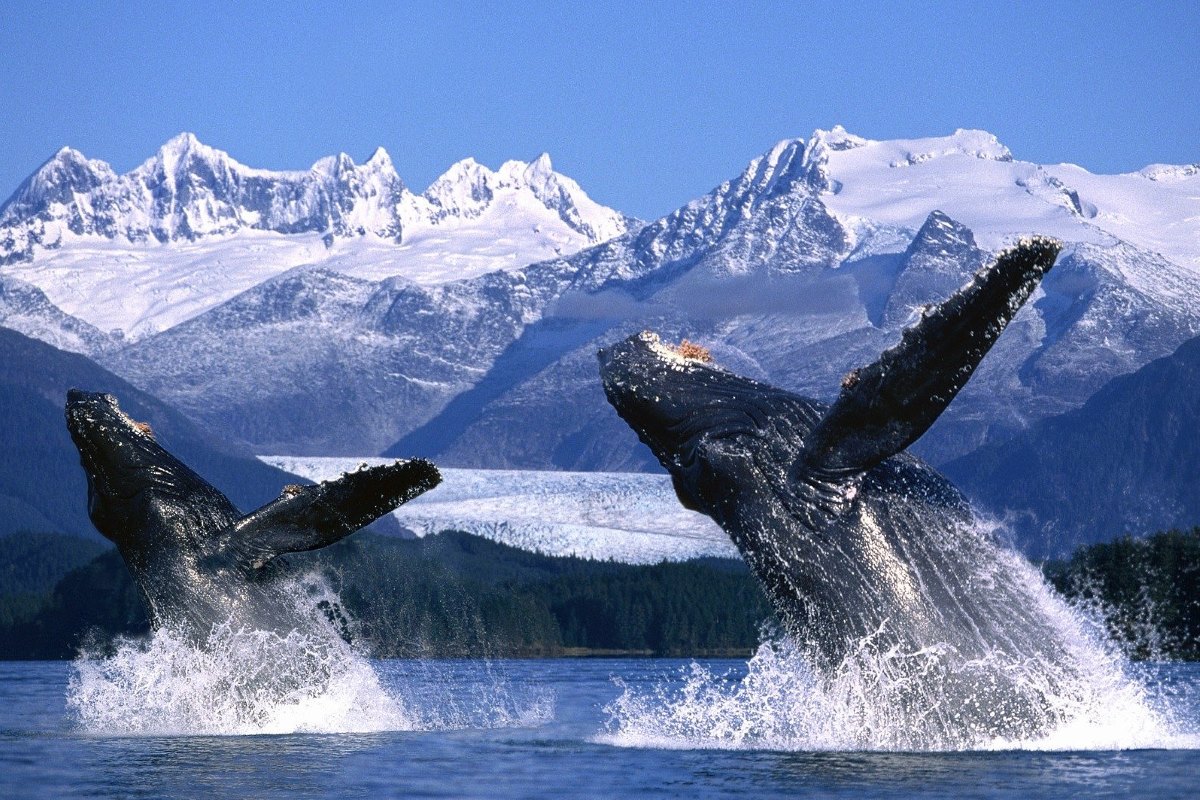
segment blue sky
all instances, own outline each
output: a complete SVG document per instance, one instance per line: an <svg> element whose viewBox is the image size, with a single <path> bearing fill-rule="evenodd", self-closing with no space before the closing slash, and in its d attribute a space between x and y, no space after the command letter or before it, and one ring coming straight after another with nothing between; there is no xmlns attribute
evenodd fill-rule
<svg viewBox="0 0 1200 800"><path fill-rule="evenodd" d="M453 162L469 155L494 168L509 157L530 160L543 151L599 201L644 218L656 217L711 189L775 142L839 124L866 138L941 135L963 126L991 130L1021 159L1050 163L1072 161L1097 172L1129 171L1153 162L1200 162L1200 9L1192 2L969 3L743 2L699 3L204 3L62 3L9 0L0 18L0 198L8 195L29 172L66 143L125 172L184 129L254 167L299 169L340 150L362 161L380 144L389 150L402 178L418 192Z"/></svg>

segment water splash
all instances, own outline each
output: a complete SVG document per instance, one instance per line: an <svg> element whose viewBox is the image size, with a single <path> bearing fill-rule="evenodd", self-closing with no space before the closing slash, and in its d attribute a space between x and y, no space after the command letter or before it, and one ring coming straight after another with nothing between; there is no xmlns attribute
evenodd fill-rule
<svg viewBox="0 0 1200 800"><path fill-rule="evenodd" d="M439 667L409 663L403 673L371 661L337 634L344 619L330 619L323 611L330 608L331 594L319 580L294 583L289 595L309 613L304 616L312 624L286 635L243 627L232 619L215 626L203 644L190 641L165 628L155 631L147 640L120 639L109 654L85 652L74 662L67 695L67 708L83 732L110 735L224 735L363 732L528 726L541 723L553 715L553 698L546 694L518 694L489 667L467 682L449 681Z"/></svg>
<svg viewBox="0 0 1200 800"><path fill-rule="evenodd" d="M623 693L606 707L606 731L597 740L619 746L689 749L701 748L824 751L1099 750L1154 748L1200 749L1200 734L1195 721L1181 720L1173 709L1194 707L1178 698L1148 670L1139 670L1103 634L1103 621L1065 604L1024 561L1009 572L1023 582L1024 595L1051 624L1065 645L1061 660L1017 659L998 650L984 658L962 660L940 642L908 652L886 644L884 632L862 639L834 669L819 669L812 647L775 632L766 636L742 675L719 674L694 662L671 681L646 688L617 682ZM1012 737L1014 716L1033 720L1028 735Z"/></svg>

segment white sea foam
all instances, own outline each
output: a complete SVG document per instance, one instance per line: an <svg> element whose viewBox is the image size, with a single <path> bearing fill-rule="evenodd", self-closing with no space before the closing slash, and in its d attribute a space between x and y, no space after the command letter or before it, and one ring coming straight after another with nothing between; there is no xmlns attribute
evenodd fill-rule
<svg viewBox="0 0 1200 800"><path fill-rule="evenodd" d="M1200 733L1195 722L1178 717L1175 708L1194 708L1194 698L1172 697L1172 686L1135 667L1101 633L1099 624L1052 592L1026 564L1014 573L1027 582L1029 602L1040 604L1065 642L1066 656L1057 664L1038 659L1017 662L998 653L989 659L956 662L940 645L909 652L877 647L874 637L864 638L836 669L820 670L807 647L784 635L767 635L742 676L717 673L694 662L673 680L648 688L623 684L621 695L607 706L606 731L596 740L617 746L683 749L761 749L791 751L1109 750L1155 748L1200 749ZM1054 722L1026 737L1011 738L995 732L1012 729L1006 715L1029 699L1036 699ZM1006 702L980 714L978 708L997 696L988 692L1002 685Z"/></svg>
<svg viewBox="0 0 1200 800"><path fill-rule="evenodd" d="M678 682L664 683L645 691L622 683L623 693L607 706L608 728L596 741L618 746L678 749L754 749L800 751L1097 750L1160 748L1200 749L1200 735L1173 718L1169 694L1119 671L1091 676L1100 680L1075 696L1055 698L1071 704L1067 720L1045 734L1022 741L992 737L965 743L951 731L928 724L943 710L933 697L924 717L914 714L907 701L912 674L897 680L888 660L899 658L926 658L923 678L940 669L935 655L857 654L831 676L819 675L802 649L784 637L764 642L750 661L746 675L737 679L694 663L683 671Z"/></svg>
<svg viewBox="0 0 1200 800"><path fill-rule="evenodd" d="M83 653L74 663L67 696L68 708L83 732L107 735L222 735L366 732L536 725L553 715L551 695L516 696L503 677L489 668L477 673L467 686L446 681L436 666L427 665L391 676L343 640L319 612L313 614L310 628L281 634L242 627L233 619L215 626L201 645L163 628L146 640L120 640L110 655ZM313 595L311 582L294 592L296 602L307 603L314 613L328 596Z"/></svg>

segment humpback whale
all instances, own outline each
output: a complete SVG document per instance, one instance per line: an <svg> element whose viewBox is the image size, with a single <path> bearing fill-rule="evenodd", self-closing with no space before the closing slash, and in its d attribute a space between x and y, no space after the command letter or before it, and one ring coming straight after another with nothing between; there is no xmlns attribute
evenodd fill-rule
<svg viewBox="0 0 1200 800"><path fill-rule="evenodd" d="M598 352L606 398L669 472L682 504L711 516L726 531L767 594L785 630L804 645L809 663L828 676L868 653L899 689L904 712L965 741L1034 734L1057 721L1055 694L1068 691L1062 669L1039 671L1035 665L1068 662L1069 637L1048 604L1036 602L1040 584L1020 557L995 542L974 517L969 503L948 481L905 449L923 434L959 392L990 348L1054 263L1062 244L1055 240L1034 236L1003 252L942 304L923 309L917 322L872 364L848 373L831 405L719 369L701 347L671 348L650 332L634 335Z"/></svg>
<svg viewBox="0 0 1200 800"><path fill-rule="evenodd" d="M441 482L434 464L418 459L356 471L317 485L284 487L279 498L248 514L242 514L227 497L162 447L147 424L136 422L120 410L115 396L71 389L66 400L66 421L87 476L89 516L98 531L116 545L142 594L153 629L167 628L194 641L203 641L214 625L233 619L241 627L286 634L302 625L299 610L288 595L274 560L282 554L318 549L330 545Z"/></svg>

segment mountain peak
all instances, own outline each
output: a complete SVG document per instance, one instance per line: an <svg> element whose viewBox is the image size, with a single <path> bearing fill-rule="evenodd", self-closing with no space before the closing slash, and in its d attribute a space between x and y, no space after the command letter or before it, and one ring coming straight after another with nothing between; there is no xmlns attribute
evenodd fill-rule
<svg viewBox="0 0 1200 800"><path fill-rule="evenodd" d="M87 160L81 152L69 146L63 146L49 159L47 163L56 161L79 162L84 162Z"/></svg>
<svg viewBox="0 0 1200 800"><path fill-rule="evenodd" d="M440 210L440 216L477 216L490 201L493 195L492 184L496 175L469 156L455 163L433 182L426 190L423 196Z"/></svg>
<svg viewBox="0 0 1200 800"><path fill-rule="evenodd" d="M369 158L364 162L364 166L370 165L378 169L386 169L394 171L394 165L388 152L382 146L378 146Z"/></svg>
<svg viewBox="0 0 1200 800"><path fill-rule="evenodd" d="M248 171L226 153L201 143L193 133L183 132L167 140L154 155L130 173L148 185L164 180L177 185L189 174L198 170L204 174L206 181L216 174L226 174L232 171Z"/></svg>
<svg viewBox="0 0 1200 800"><path fill-rule="evenodd" d="M117 176L106 162L88 159L83 153L65 145L30 175L0 207L0 222L6 223L32 215L52 204L70 203L75 194L85 194ZM4 254L0 253L0 263Z"/></svg>
<svg viewBox="0 0 1200 800"><path fill-rule="evenodd" d="M356 165L352 158L343 151L335 155L325 156L315 162L309 171L325 177L335 178L352 171L356 169Z"/></svg>
<svg viewBox="0 0 1200 800"><path fill-rule="evenodd" d="M962 153L986 160L1002 161L1007 162L1013 160L1013 156L1009 148L1002 144L996 136L987 131L978 129L965 129L959 128L948 139L956 143Z"/></svg>
<svg viewBox="0 0 1200 800"><path fill-rule="evenodd" d="M195 147L202 146L195 134L191 132L183 131L168 139L160 148L160 151L168 150L171 151L183 151Z"/></svg>
<svg viewBox="0 0 1200 800"><path fill-rule="evenodd" d="M891 144L902 151L902 158L893 160L890 166L910 166L946 156L966 156L986 161L1013 162L1012 152L999 141L996 136L984 130L959 128L948 136L896 141L888 143L872 143L877 145Z"/></svg>
<svg viewBox="0 0 1200 800"><path fill-rule="evenodd" d="M764 197L772 194L779 185L790 186L790 180L799 177L792 172L796 166L803 166L805 159L805 145L802 139L786 139L777 143L768 151L752 160L739 177L721 185L708 197L696 202L702 202L718 196L726 195L741 197L740 203L753 203Z"/></svg>
<svg viewBox="0 0 1200 800"><path fill-rule="evenodd" d="M1153 181L1176 181L1194 177L1200 175L1200 163L1182 165L1151 164L1138 171L1136 174Z"/></svg>
<svg viewBox="0 0 1200 800"><path fill-rule="evenodd" d="M944 251L960 248L976 248L977 244L971 230L939 210L934 210L928 216L914 238L909 248L910 253L920 247L928 247L936 244Z"/></svg>
<svg viewBox="0 0 1200 800"><path fill-rule="evenodd" d="M831 130L815 129L809 140L809 150L815 150L826 149L832 151L842 151L856 148L868 144L869 140L849 133L841 124L835 124Z"/></svg>
<svg viewBox="0 0 1200 800"><path fill-rule="evenodd" d="M537 196L545 202L557 202L558 198L551 199L548 195L555 194L570 193L572 189L566 185L571 180L555 172L549 154L544 152L531 162L512 161L506 163L499 173L514 185L528 187Z"/></svg>
<svg viewBox="0 0 1200 800"><path fill-rule="evenodd" d="M438 180L445 179L456 180L465 175L475 174L482 170L490 172L487 168L482 165L471 156L467 156L454 163L440 176Z"/></svg>
<svg viewBox="0 0 1200 800"><path fill-rule="evenodd" d="M549 153L544 152L531 162L515 161L506 162L497 173L502 178L515 184L522 184L534 187L545 184L560 177L554 171Z"/></svg>
<svg viewBox="0 0 1200 800"><path fill-rule="evenodd" d="M514 199L524 196L553 212L572 229L587 236L590 241L599 242L621 234L626 230L626 221L623 216L592 201L575 181L554 171L550 156L544 152L531 162L516 160L505 161L496 172L468 157L456 163L428 187L423 196L434 208L433 217L435 221L450 217L473 218L482 215L501 194Z"/></svg>
<svg viewBox="0 0 1200 800"><path fill-rule="evenodd" d="M800 167L800 173L810 186L818 191L836 193L840 190L841 184L830 176L829 168L830 154L855 149L869 143L865 139L848 133L842 126L836 125L830 130L815 129L803 151L803 157Z"/></svg>
<svg viewBox="0 0 1200 800"><path fill-rule="evenodd" d="M164 163L177 163L186 162L191 155L208 160L218 155L228 157L225 153L216 150L200 142L192 132L181 132L166 141L158 150L156 156Z"/></svg>
<svg viewBox="0 0 1200 800"><path fill-rule="evenodd" d="M81 186L80 176L87 174L92 179L81 182L91 184L113 174L111 167L104 161L89 159L81 152L68 146L64 146L38 168L26 182L35 180L42 183L69 182L79 190Z"/></svg>
<svg viewBox="0 0 1200 800"><path fill-rule="evenodd" d="M529 226L535 237L554 242L538 252L553 256L581 244L597 242L625 232L627 220L621 214L592 202L573 181L554 172L550 157L543 153L531 162L511 161L494 172L468 156L452 166L418 199L403 185L385 148L377 147L361 165L344 152L317 160L307 171L272 171L244 166L224 152L201 142L194 133L183 131L164 142L151 157L125 175L117 175L105 162L91 161L69 146L61 149L35 172L0 210L7 239L0 235L0 262L29 261L40 251L62 247L74 236L96 236L133 243L164 242L230 234L249 228L287 234L320 233L328 247L338 238L372 235L399 242L406 226L423 227L448 217L473 218L493 207L497 193L506 195L496 234L510 225ZM574 232L540 233L545 212L561 219Z"/></svg>
<svg viewBox="0 0 1200 800"><path fill-rule="evenodd" d="M531 183L531 179L543 182L553 174L550 164L549 157L543 154L544 162L541 157L535 162L528 162L514 159L504 162L496 172L492 173L501 185L517 187L527 186ZM538 170L536 166L539 162L544 164L544 169Z"/></svg>

